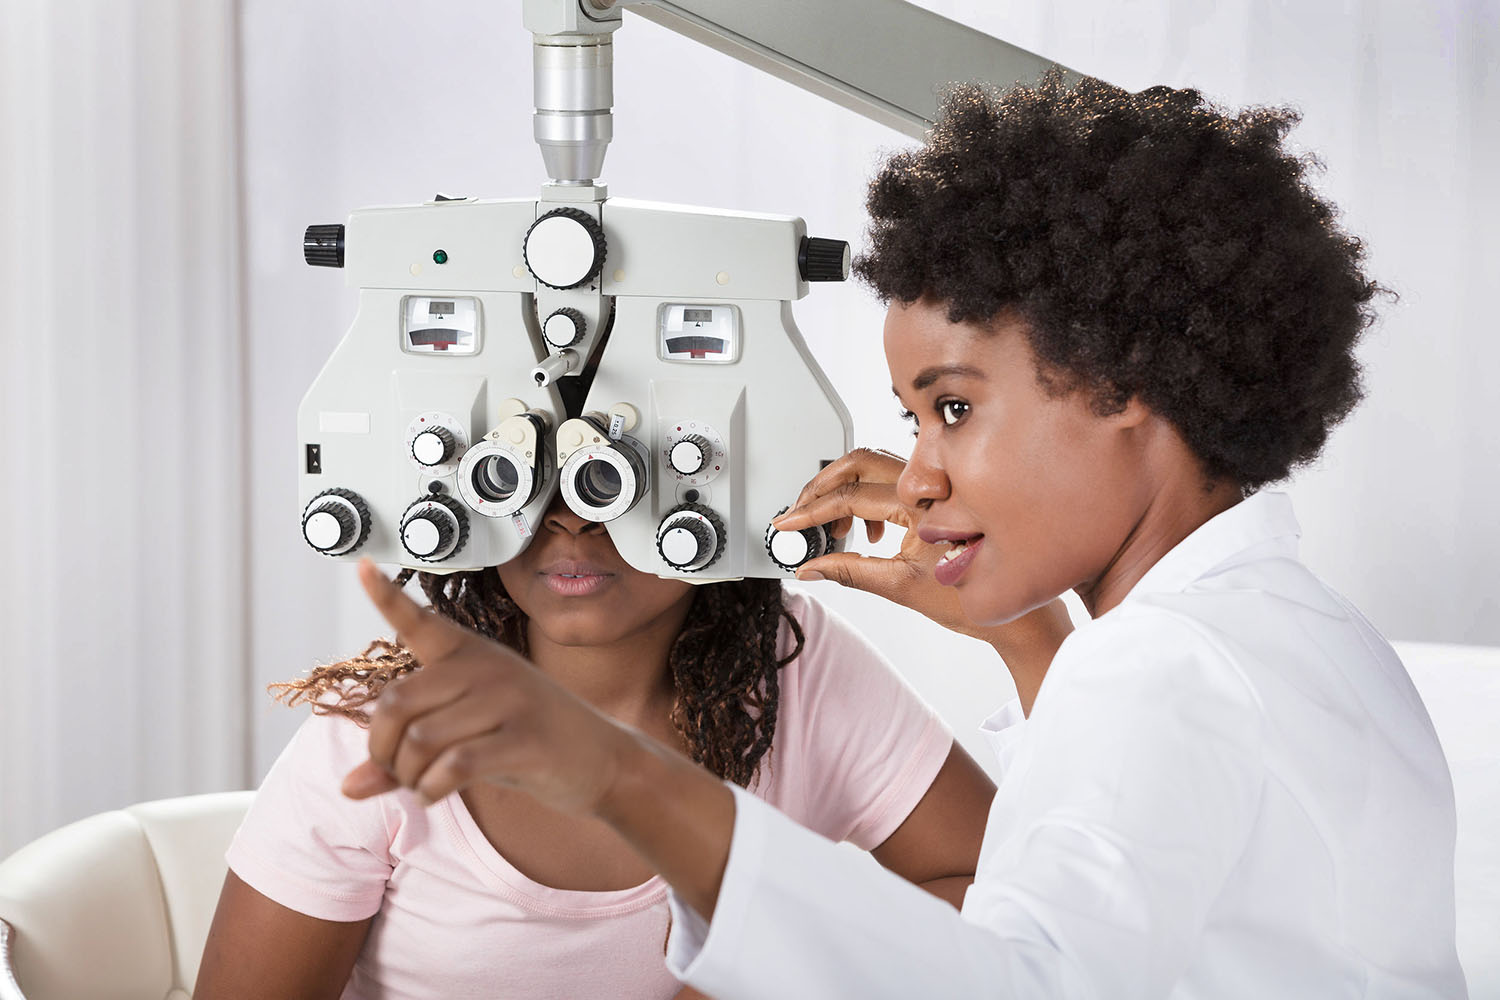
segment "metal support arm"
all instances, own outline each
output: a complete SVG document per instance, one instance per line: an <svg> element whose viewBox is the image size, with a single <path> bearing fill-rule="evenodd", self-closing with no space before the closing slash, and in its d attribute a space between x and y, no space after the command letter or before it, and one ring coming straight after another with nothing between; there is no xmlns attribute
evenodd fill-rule
<svg viewBox="0 0 1500 1000"><path fill-rule="evenodd" d="M949 83L982 81L1003 88L1037 79L1054 62L903 0L755 0L610 0L636 14L914 138L922 139L935 120L942 88Z"/></svg>
<svg viewBox="0 0 1500 1000"><path fill-rule="evenodd" d="M586 185L598 177L612 132L612 36L623 8L916 139L922 139L935 121L943 88L950 83L980 81L1004 88L1034 80L1054 62L903 0L529 0L525 0L524 19L535 41L536 136L554 184Z"/></svg>

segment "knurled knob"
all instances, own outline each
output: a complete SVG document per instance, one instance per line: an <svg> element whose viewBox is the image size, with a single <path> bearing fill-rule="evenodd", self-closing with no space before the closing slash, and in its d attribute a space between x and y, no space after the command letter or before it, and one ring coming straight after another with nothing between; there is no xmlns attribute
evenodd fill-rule
<svg viewBox="0 0 1500 1000"><path fill-rule="evenodd" d="M573 208L558 208L545 213L536 220L528 230L523 240L523 258L529 271L541 283L554 289L568 289L578 287L596 278L602 269L607 250L607 242L600 223L584 210Z"/></svg>
<svg viewBox="0 0 1500 1000"><path fill-rule="evenodd" d="M402 516L400 532L403 547L412 555L425 561L437 561L455 554L462 549L467 537L467 518L457 503L450 498L437 494L430 494L413 503Z"/></svg>
<svg viewBox="0 0 1500 1000"><path fill-rule="evenodd" d="M822 525L791 531L783 531L768 525L765 541L767 554L771 561L784 570L793 571L805 563L821 556L831 550L829 535ZM788 508L783 508L775 517L780 517Z"/></svg>
<svg viewBox="0 0 1500 1000"><path fill-rule="evenodd" d="M435 426L426 429L416 435L412 440L411 451L412 456L419 464L429 467L441 465L452 456L456 445L456 439L451 431L441 426Z"/></svg>
<svg viewBox="0 0 1500 1000"><path fill-rule="evenodd" d="M582 339L586 328L586 320L581 311L570 307L556 310L548 316L543 325L544 336L551 345L559 349L572 346Z"/></svg>
<svg viewBox="0 0 1500 1000"><path fill-rule="evenodd" d="M712 444L706 437L696 434L688 434L673 445L668 455L669 464L678 473L684 475L693 475L702 470L707 463L712 451Z"/></svg>
<svg viewBox="0 0 1500 1000"><path fill-rule="evenodd" d="M302 523L304 538L315 550L328 555L343 555L357 550L368 537L370 529L370 514L361 497L351 491L337 488L324 491L313 498L305 508Z"/></svg>
<svg viewBox="0 0 1500 1000"><path fill-rule="evenodd" d="M344 267L345 245L345 224L319 224L307 226L304 236L304 256L306 263L313 266L336 267L340 268Z"/></svg>
<svg viewBox="0 0 1500 1000"><path fill-rule="evenodd" d="M697 572L713 564L722 555L725 533L723 523L713 510L702 504L681 504L664 516L657 534L657 547L664 561L678 570Z"/></svg>
<svg viewBox="0 0 1500 1000"><path fill-rule="evenodd" d="M849 275L851 254L849 245L846 241L812 237L804 237L799 246L798 260L799 272L806 282L845 281Z"/></svg>

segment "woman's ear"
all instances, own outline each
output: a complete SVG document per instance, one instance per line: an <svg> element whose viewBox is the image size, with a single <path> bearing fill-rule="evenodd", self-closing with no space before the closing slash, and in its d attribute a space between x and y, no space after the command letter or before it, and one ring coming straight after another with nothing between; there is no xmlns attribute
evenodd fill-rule
<svg viewBox="0 0 1500 1000"><path fill-rule="evenodd" d="M1132 395L1125 403L1121 410L1109 415L1106 419L1122 429L1133 428L1141 426L1154 416L1154 412L1142 402L1139 396Z"/></svg>

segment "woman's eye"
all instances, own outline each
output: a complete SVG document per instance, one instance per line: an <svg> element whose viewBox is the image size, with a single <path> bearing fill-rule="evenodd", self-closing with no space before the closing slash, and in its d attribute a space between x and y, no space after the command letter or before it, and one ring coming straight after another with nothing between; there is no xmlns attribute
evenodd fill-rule
<svg viewBox="0 0 1500 1000"><path fill-rule="evenodd" d="M950 426L958 422L969 411L969 405L963 401L955 400L943 400L938 405L938 410L945 424Z"/></svg>
<svg viewBox="0 0 1500 1000"><path fill-rule="evenodd" d="M918 433L919 425L918 419L915 414L911 410L902 409L900 412L900 418L911 425L911 431L914 437Z"/></svg>

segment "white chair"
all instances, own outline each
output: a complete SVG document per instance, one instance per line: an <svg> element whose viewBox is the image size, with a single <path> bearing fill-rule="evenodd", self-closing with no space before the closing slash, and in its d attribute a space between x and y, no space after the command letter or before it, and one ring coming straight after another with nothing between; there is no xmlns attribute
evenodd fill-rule
<svg viewBox="0 0 1500 1000"><path fill-rule="evenodd" d="M1468 981L1471 1000L1500 1000L1500 648L1419 643L1394 643L1428 709L1444 749L1453 779L1457 810L1456 880L1458 950Z"/></svg>
<svg viewBox="0 0 1500 1000"><path fill-rule="evenodd" d="M254 794L248 791L191 796L150 802L92 816L43 836L0 863L0 1000L189 1000L226 869L223 855Z"/></svg>

